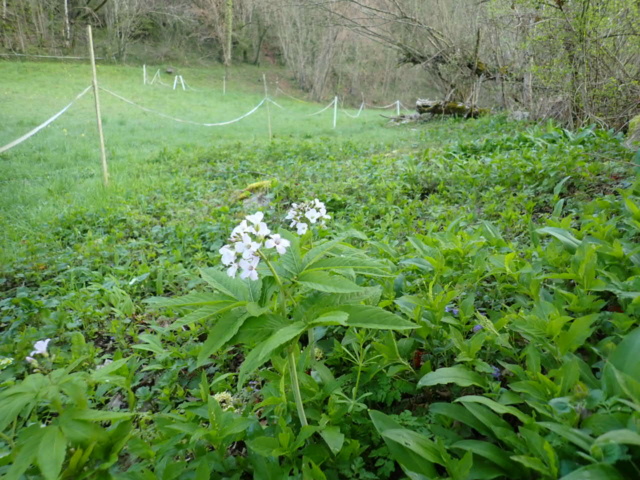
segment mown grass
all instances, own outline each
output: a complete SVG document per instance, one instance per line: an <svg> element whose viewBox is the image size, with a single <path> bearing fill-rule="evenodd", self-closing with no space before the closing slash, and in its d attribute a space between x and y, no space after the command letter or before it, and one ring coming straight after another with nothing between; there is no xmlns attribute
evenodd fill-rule
<svg viewBox="0 0 640 480"><path fill-rule="evenodd" d="M17 243L52 216L81 204L97 206L117 202L124 192L141 192L157 190L165 180L148 163L149 158L163 151L203 149L234 143L241 145L263 145L269 142L266 109L262 108L253 115L236 124L210 128L176 122L139 109L101 91L102 114L111 182L110 190L103 190L93 101L91 91L54 123L27 141L0 156L0 199L3 258L8 260L19 247ZM177 70L194 90L182 91L159 85L142 85L142 68L136 67L102 65L98 67L100 85L141 105L175 117L196 122L211 123L231 120L251 110L264 96L262 77L264 70L256 67L238 67L231 70L225 96L222 91L223 70L219 68L201 69L184 68ZM91 83L90 66L82 64L0 62L0 74L3 78L0 114L0 144L6 144L30 130L54 114ZM385 146L414 144L421 140L421 131L407 128L386 128L379 111L367 110L356 120L339 111L338 128L332 129L332 110L313 116L323 105L298 101L276 94L276 82L285 89L284 72L272 69L267 71L269 84L274 98L284 109L270 105L273 141L322 138L326 142L349 140L371 145L374 150ZM161 69L164 83L171 83L173 78ZM150 78L160 66L149 66L147 70ZM286 89L294 96L303 97L301 93Z"/></svg>

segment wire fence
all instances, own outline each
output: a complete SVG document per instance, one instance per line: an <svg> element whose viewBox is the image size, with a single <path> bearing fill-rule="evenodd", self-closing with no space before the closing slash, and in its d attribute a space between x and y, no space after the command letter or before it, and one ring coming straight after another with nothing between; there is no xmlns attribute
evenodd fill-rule
<svg viewBox="0 0 640 480"><path fill-rule="evenodd" d="M93 87L102 91L118 100L150 114L169 120L185 124L203 127L219 127L228 126L240 122L255 113L262 107L271 104L282 110L290 110L268 96L265 83L265 95L260 102L248 111L232 119L205 123L178 117L140 104L122 95L104 87L98 87L96 83L85 88L60 110L40 124L23 135L0 148L1 155L28 140L60 118ZM304 114L305 118L318 116L333 108L333 129L337 127L338 109L345 116L352 119L358 119L362 115L366 108L381 109L388 109L395 108L399 116L401 108L408 110L399 100L384 106L369 105L364 100L354 115L343 107L339 109L339 105L345 103L336 96L330 103L319 110L310 114ZM59 176L61 171L75 170L76 175L70 177L85 178L95 176L95 172L80 170L75 166L67 169L57 170L39 176L26 175L9 179L0 180L0 184L15 182L30 182L55 179ZM162 80L159 68L155 73L151 81L148 81L145 65L144 74L144 85L158 85L169 88L173 87ZM203 90L191 87L180 74L174 77L173 89L175 90L179 81L182 89L198 92L203 92ZM280 94L292 100L309 105L315 104L298 98L285 92L276 84L275 95ZM224 78L223 94L226 94L226 77ZM267 108L269 126L271 121L269 109ZM100 117L98 106L96 110L98 117Z"/></svg>

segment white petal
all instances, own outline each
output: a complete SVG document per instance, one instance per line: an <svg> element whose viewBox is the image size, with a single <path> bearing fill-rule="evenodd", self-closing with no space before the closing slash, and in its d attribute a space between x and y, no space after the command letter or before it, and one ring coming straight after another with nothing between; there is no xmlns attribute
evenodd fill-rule
<svg viewBox="0 0 640 480"><path fill-rule="evenodd" d="M265 243L265 248L270 249L275 247L276 245L275 241L272 239L267 239Z"/></svg>
<svg viewBox="0 0 640 480"><path fill-rule="evenodd" d="M263 237L269 235L270 231L270 230L264 222L260 222L262 223L257 224L258 228L256 234L259 236Z"/></svg>
<svg viewBox="0 0 640 480"><path fill-rule="evenodd" d="M237 263L233 263L227 270L227 275L230 277L235 277L238 269L238 265Z"/></svg>
<svg viewBox="0 0 640 480"><path fill-rule="evenodd" d="M305 223L298 223L297 226L297 231L298 235L304 235L306 232L308 228L308 225Z"/></svg>
<svg viewBox="0 0 640 480"><path fill-rule="evenodd" d="M276 246L276 251L280 254L282 255L286 253L286 247L283 245L280 245Z"/></svg>
<svg viewBox="0 0 640 480"><path fill-rule="evenodd" d="M264 213L259 211L255 213L255 214L247 216L246 217L247 220L255 225L257 225L261 222L264 217Z"/></svg>

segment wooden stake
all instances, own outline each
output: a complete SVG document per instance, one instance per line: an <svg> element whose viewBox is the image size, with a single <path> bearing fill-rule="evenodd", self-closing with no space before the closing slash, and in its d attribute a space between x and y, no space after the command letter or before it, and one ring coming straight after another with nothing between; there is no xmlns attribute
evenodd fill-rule
<svg viewBox="0 0 640 480"><path fill-rule="evenodd" d="M396 103L397 111L397 115L399 118L400 114L400 102L398 99Z"/></svg>
<svg viewBox="0 0 640 480"><path fill-rule="evenodd" d="M338 98L336 95L334 98L334 109L333 126L334 130L336 128L337 122L338 102Z"/></svg>
<svg viewBox="0 0 640 480"><path fill-rule="evenodd" d="M269 139L271 142L272 138L272 130L271 123L270 110L268 96L268 91L266 79L266 76L267 75L263 74L263 79L265 94L265 103L267 111L268 127Z"/></svg>
<svg viewBox="0 0 640 480"><path fill-rule="evenodd" d="M102 169L103 173L103 181L105 186L108 186L109 182L108 166L106 156L104 136L101 118L99 97L97 77L97 72L96 68L94 51L91 25L87 25L87 29L89 44L90 56L92 68L93 80L93 86L96 112L98 129L100 144Z"/></svg>

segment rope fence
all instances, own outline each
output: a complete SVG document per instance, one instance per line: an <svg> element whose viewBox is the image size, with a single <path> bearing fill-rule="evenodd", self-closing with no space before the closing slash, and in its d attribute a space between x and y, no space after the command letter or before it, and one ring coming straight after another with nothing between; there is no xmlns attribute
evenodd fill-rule
<svg viewBox="0 0 640 480"><path fill-rule="evenodd" d="M86 88L79 94L67 105L60 111L38 126L17 139L2 147L0 147L0 154L5 152L18 145L25 141L56 120L63 114L78 100L83 96L90 90L92 86L91 85Z"/></svg>

